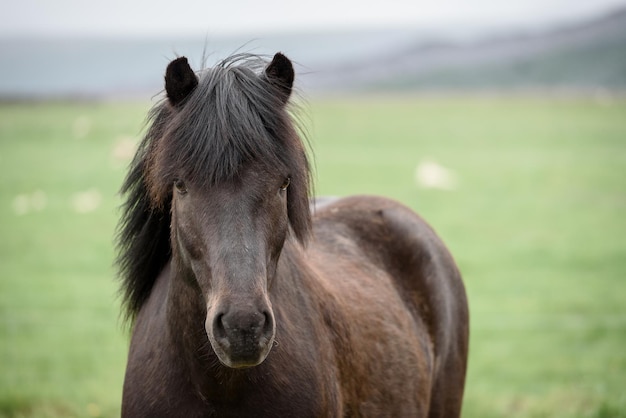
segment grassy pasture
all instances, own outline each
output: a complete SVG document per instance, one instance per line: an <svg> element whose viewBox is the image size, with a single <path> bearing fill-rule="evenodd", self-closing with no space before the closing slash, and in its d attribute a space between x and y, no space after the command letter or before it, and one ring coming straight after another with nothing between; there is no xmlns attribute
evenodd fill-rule
<svg viewBox="0 0 626 418"><path fill-rule="evenodd" d="M464 97L432 98L400 97L315 99L306 105L305 121L315 157L317 195L381 194L396 198L417 210L435 227L454 253L465 279L471 310L471 351L464 410L464 417L626 417L626 110L626 100ZM0 104L0 417L113 417L118 415L128 336L119 322L112 244L120 200L116 194L149 105L144 103ZM415 182L416 166L429 160L449 169L456 180L450 190L422 187Z"/></svg>

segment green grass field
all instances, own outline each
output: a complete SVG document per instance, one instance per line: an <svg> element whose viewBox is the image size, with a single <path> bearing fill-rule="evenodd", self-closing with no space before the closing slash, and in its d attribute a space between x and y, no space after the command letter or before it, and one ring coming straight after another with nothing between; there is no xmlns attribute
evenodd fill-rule
<svg viewBox="0 0 626 418"><path fill-rule="evenodd" d="M453 252L464 275L471 309L471 350L463 417L626 417L626 100L596 102L590 99L490 98L457 98L360 98L311 100L305 119L315 156L316 194L337 195L361 193L390 195L416 209L434 226ZM148 104L47 104L0 104L0 417L118 417L128 337L120 322L112 243L120 201L117 195L131 149L139 137ZM427 159L450 169L457 179L451 190L420 187L415 180L416 166Z"/></svg>

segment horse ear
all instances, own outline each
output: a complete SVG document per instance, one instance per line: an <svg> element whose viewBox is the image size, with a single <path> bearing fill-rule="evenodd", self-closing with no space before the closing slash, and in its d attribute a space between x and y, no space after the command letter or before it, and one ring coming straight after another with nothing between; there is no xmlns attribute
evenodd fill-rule
<svg viewBox="0 0 626 418"><path fill-rule="evenodd" d="M165 89L169 100L172 105L175 106L179 105L195 89L198 84L198 78L190 66L186 57L179 57L171 62L167 67L165 77Z"/></svg>
<svg viewBox="0 0 626 418"><path fill-rule="evenodd" d="M292 89L295 75L292 63L286 56L279 52L275 54L271 62L267 67L265 71L265 75L270 83L277 87L283 95L284 102L286 103L290 96Z"/></svg>

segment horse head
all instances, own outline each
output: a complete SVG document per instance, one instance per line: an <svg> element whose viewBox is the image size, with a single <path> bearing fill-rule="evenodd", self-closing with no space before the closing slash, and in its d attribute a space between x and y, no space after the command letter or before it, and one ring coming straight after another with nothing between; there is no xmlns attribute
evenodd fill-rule
<svg viewBox="0 0 626 418"><path fill-rule="evenodd" d="M251 67L225 65L215 68L198 78L184 57L169 63L165 78L167 101L163 111L167 116L161 131L161 137L154 145L148 169L149 190L156 205L169 203L171 210L170 242L177 279L199 296L206 313L204 325L212 349L222 364L232 368L253 367L264 361L273 346L276 326L270 294L283 244L291 233L303 241L311 224L308 203L309 171L304 149L286 109L294 78L292 63L283 55L278 53L260 73Z"/></svg>

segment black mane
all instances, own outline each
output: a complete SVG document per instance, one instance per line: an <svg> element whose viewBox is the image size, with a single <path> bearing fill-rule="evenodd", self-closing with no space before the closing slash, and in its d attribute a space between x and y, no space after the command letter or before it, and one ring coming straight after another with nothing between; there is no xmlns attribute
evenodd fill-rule
<svg viewBox="0 0 626 418"><path fill-rule="evenodd" d="M175 179L184 179L202 187L208 187L235 177L243 165L250 160L262 161L269 167L282 168L288 172L294 186L288 197L288 208L291 227L297 238L304 240L310 227L308 200L310 171L304 147L287 107L284 87L269 78L270 74L261 72L268 63L259 57L250 55L235 55L200 73L198 86L179 104L175 105L165 100L155 106L149 114L149 127L130 166L128 174L120 191L125 198L117 235L118 263L122 284L123 300L127 318L132 320L147 298L158 275L171 257L170 232L172 185Z"/></svg>

